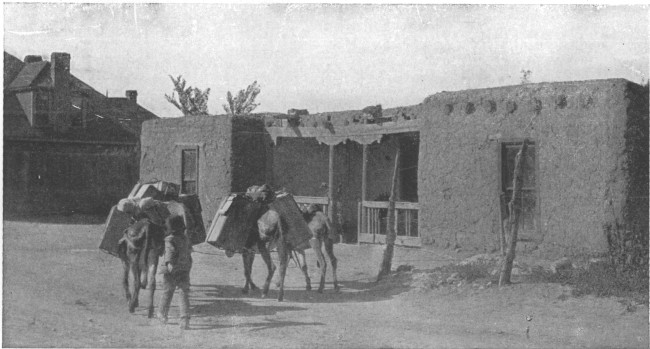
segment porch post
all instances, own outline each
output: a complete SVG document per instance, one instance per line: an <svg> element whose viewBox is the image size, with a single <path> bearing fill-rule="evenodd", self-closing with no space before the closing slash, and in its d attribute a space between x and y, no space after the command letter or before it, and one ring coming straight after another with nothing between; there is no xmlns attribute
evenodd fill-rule
<svg viewBox="0 0 650 349"><path fill-rule="evenodd" d="M368 149L368 145L363 143L362 148L362 175L361 198L362 202L365 201L367 200L367 171ZM362 203L361 206L361 223L359 227L358 226L359 233L367 233L366 226L367 222L366 211L364 208Z"/></svg>
<svg viewBox="0 0 650 349"><path fill-rule="evenodd" d="M334 218L334 205L335 207L334 200L334 149L335 145L329 145L329 167L328 174L329 178L328 189L328 198L330 203L328 211L328 216L333 225L335 221Z"/></svg>

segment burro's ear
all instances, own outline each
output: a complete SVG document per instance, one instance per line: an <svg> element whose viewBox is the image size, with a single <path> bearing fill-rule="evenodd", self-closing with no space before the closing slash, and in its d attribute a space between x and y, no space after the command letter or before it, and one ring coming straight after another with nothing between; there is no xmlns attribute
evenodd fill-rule
<svg viewBox="0 0 650 349"><path fill-rule="evenodd" d="M117 243L117 248L118 256L121 258L126 258L127 246L127 241L126 236L123 236Z"/></svg>

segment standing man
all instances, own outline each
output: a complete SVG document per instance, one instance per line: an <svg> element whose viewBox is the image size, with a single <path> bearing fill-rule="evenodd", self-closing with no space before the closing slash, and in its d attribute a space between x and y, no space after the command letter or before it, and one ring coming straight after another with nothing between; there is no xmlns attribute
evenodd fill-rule
<svg viewBox="0 0 650 349"><path fill-rule="evenodd" d="M160 269L163 276L163 289L159 309L158 317L163 324L167 324L167 316L174 292L178 288L181 294L180 313L180 327L183 331L189 328L189 302L190 280L190 271L192 266L191 247L190 243L187 237L184 233L185 227L183 218L180 216L169 216L165 222L165 226L167 235L165 238L165 250Z"/></svg>

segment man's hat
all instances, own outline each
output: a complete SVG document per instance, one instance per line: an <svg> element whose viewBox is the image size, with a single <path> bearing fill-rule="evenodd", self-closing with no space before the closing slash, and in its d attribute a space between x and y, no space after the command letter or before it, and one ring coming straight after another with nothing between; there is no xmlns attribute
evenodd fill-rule
<svg viewBox="0 0 650 349"><path fill-rule="evenodd" d="M168 233L172 233L180 231L182 231L186 228L185 226L183 217L179 216L171 216L166 219L165 226Z"/></svg>

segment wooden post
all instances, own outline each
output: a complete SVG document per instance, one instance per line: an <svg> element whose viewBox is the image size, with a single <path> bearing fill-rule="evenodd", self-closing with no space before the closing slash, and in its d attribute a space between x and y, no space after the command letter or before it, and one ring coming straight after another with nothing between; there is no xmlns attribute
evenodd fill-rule
<svg viewBox="0 0 650 349"><path fill-rule="evenodd" d="M499 278L499 286L506 284L510 284L511 273L516 250L518 227L519 214L514 206L515 198L519 195L523 182L523 170L527 148L527 140L525 139L520 149L515 158L515 164L513 180L513 191L511 199L508 205L509 213L509 219L508 224L510 231L510 239L508 248Z"/></svg>
<svg viewBox="0 0 650 349"><path fill-rule="evenodd" d="M330 203L328 212L328 216L330 220L336 228L337 225L334 219L335 215L334 189L334 150L335 145L329 145L329 158L328 181L328 198Z"/></svg>
<svg viewBox="0 0 650 349"><path fill-rule="evenodd" d="M384 249L383 259L380 265L380 269L377 278L377 282L385 276L389 274L391 270L392 260L394 249L394 245L396 238L396 232L395 227L396 215L395 205L397 188L399 165L400 152L398 148L395 158L395 165L392 179L388 210L387 222L386 245Z"/></svg>
<svg viewBox="0 0 650 349"><path fill-rule="evenodd" d="M362 148L362 175L361 198L362 203L361 206L361 224L358 228L360 231L360 233L367 233L367 220L366 216L367 216L366 210L363 206L363 201L367 201L367 172L368 150L368 145L363 143Z"/></svg>
<svg viewBox="0 0 650 349"><path fill-rule="evenodd" d="M500 242L500 247L501 255L504 256L506 255L507 247L507 245L504 224L504 215L505 197L505 193L501 192L499 196L499 211L500 217L499 215L500 223L500 234L499 238Z"/></svg>

